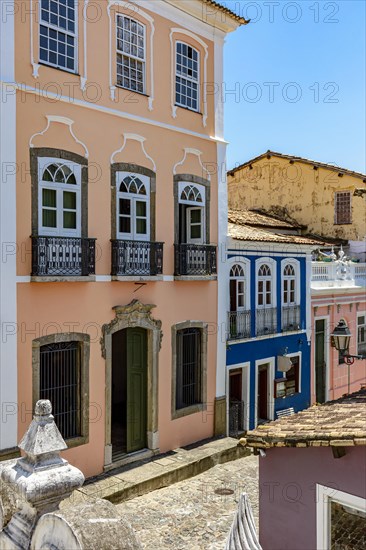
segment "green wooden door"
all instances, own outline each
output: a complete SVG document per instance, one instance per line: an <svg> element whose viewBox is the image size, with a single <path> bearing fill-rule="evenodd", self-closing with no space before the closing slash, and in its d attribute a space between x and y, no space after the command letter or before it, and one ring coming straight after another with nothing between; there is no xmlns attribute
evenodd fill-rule
<svg viewBox="0 0 366 550"><path fill-rule="evenodd" d="M325 351L325 320L317 320L315 323L315 367L316 389L316 401L319 403L324 403L326 400L326 374Z"/></svg>
<svg viewBox="0 0 366 550"><path fill-rule="evenodd" d="M142 449L146 447L147 423L147 339L146 330L139 328L129 328L127 331L127 453L133 452Z"/></svg>

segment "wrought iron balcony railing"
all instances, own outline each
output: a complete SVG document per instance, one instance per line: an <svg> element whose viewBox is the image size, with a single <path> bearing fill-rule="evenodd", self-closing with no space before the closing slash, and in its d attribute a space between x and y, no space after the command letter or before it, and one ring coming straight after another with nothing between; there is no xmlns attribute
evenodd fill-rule
<svg viewBox="0 0 366 550"><path fill-rule="evenodd" d="M228 312L228 335L229 339L251 338L251 313L250 309L245 311L240 311Z"/></svg>
<svg viewBox="0 0 366 550"><path fill-rule="evenodd" d="M282 307L282 331L295 331L300 330L301 326L300 325L300 305L290 305Z"/></svg>
<svg viewBox="0 0 366 550"><path fill-rule="evenodd" d="M112 240L112 276L154 276L162 274L163 270L163 243L159 242L133 241L131 240Z"/></svg>
<svg viewBox="0 0 366 550"><path fill-rule="evenodd" d="M95 274L95 245L96 239L67 237L32 236L32 276L87 276Z"/></svg>
<svg viewBox="0 0 366 550"><path fill-rule="evenodd" d="M175 244L175 276L201 276L214 275L217 273L216 260L216 247L211 245L189 244Z"/></svg>
<svg viewBox="0 0 366 550"><path fill-rule="evenodd" d="M277 308L261 308L256 310L256 335L260 336L278 333L277 332Z"/></svg>

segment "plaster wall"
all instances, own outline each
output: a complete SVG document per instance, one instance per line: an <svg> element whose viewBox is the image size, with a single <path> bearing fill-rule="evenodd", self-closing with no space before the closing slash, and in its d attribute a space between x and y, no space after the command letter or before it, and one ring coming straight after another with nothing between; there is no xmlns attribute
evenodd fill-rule
<svg viewBox="0 0 366 550"><path fill-rule="evenodd" d="M346 393L351 393L359 390L361 385L366 383L366 359L360 360L356 360L350 367L346 364L339 364L339 354L335 348L331 347L330 342L330 334L337 325L340 319L345 319L352 334L349 353L353 355L357 355L357 315L366 312L366 305L365 292L361 290L355 294L342 294L323 296L318 296L312 302L312 324L313 330L311 360L311 402L316 403L315 346L315 322L317 319L326 318L326 354L328 390L327 395L327 400L337 399ZM350 387L348 387L348 381L350 381Z"/></svg>
<svg viewBox="0 0 366 550"><path fill-rule="evenodd" d="M278 448L266 450L266 457L259 459L259 481L260 493L259 508L260 542L264 550L308 550L317 548L316 537L316 484L334 488L347 493L364 498L366 497L366 477L365 472L366 450L364 446L347 448L345 456L339 459L334 459L331 448Z"/></svg>
<svg viewBox="0 0 366 550"><path fill-rule="evenodd" d="M243 207L250 209L259 208L282 215L286 214L302 225L307 225L310 232L326 236L340 238L348 240L362 240L366 234L366 215L365 202L361 198L351 197L352 213L352 224L344 225L334 225L334 192L339 191L353 191L358 187L363 187L362 179L346 174L339 178L337 171L321 168L314 170L313 166L297 161L291 164L288 159L273 156L253 162L251 170L249 165L228 178L229 209L239 209Z"/></svg>

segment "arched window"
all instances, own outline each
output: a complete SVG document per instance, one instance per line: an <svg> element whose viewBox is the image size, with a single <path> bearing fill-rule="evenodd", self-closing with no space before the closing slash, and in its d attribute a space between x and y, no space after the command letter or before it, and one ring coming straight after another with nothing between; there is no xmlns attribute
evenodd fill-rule
<svg viewBox="0 0 366 550"><path fill-rule="evenodd" d="M179 182L179 225L180 241L184 243L199 244L203 244L205 241L205 189L203 185L195 184L191 184L184 182Z"/></svg>
<svg viewBox="0 0 366 550"><path fill-rule="evenodd" d="M283 305L292 305L296 303L296 272L294 266L288 263L284 268L283 273Z"/></svg>
<svg viewBox="0 0 366 550"><path fill-rule="evenodd" d="M145 241L149 241L150 237L150 209L149 205L150 201L150 184L149 177L138 174L121 173L118 174L117 187L117 237L121 239L125 239Z"/></svg>
<svg viewBox="0 0 366 550"><path fill-rule="evenodd" d="M80 237L81 231L81 166L65 160L40 158L39 163L39 235L50 236L54 235L61 236Z"/></svg>
<svg viewBox="0 0 366 550"><path fill-rule="evenodd" d="M261 307L272 306L272 275L271 268L267 264L263 264L259 267L258 272L257 284L258 286L258 306Z"/></svg>
<svg viewBox="0 0 366 550"><path fill-rule="evenodd" d="M236 264L231 267L230 273L230 311L234 312L245 309L245 274L243 266Z"/></svg>

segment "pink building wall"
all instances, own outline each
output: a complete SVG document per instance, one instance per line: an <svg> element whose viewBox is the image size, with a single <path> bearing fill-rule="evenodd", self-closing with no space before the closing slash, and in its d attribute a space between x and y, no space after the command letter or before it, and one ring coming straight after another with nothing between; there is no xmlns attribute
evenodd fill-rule
<svg viewBox="0 0 366 550"><path fill-rule="evenodd" d="M361 385L366 383L366 359L362 360L356 360L349 368L347 364L339 364L337 350L330 345L330 335L338 323L340 319L344 319L347 323L352 335L349 353L357 356L357 315L366 311L366 297L365 290L359 288L358 293L342 292L332 295L316 296L316 300L312 299L312 329L311 378L311 404L316 402L315 357L315 321L318 319L325 319L326 323L326 353L327 375L327 393L326 400L331 400L336 399L347 393L351 393L359 390ZM350 387L348 387L348 374L350 377Z"/></svg>
<svg viewBox="0 0 366 550"><path fill-rule="evenodd" d="M313 550L317 549L316 536L316 484L332 487L339 490L362 498L366 498L366 446L347 448L345 457L334 459L331 448L279 448L266 450L266 457L260 458L259 463L260 510L259 519L260 542L264 550Z"/></svg>

